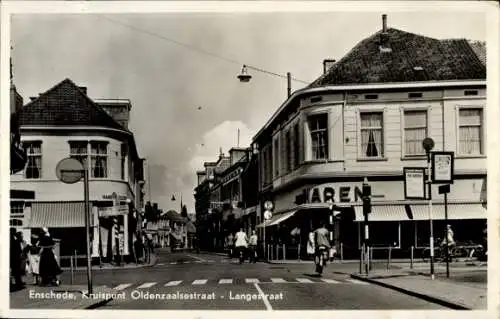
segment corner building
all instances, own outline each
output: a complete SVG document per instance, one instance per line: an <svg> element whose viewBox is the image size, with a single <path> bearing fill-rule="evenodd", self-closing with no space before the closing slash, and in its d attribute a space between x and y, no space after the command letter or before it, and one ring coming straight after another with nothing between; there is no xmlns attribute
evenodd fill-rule
<svg viewBox="0 0 500 319"><path fill-rule="evenodd" d="M294 92L279 108L254 138L255 147L259 149L261 203L270 199L274 204L273 218L266 224L266 243L287 245L287 258L305 257L307 233L314 229L318 219L332 220L333 242L339 250L342 243L344 258L358 257L363 235L361 189L365 178L372 187L372 212L369 216L370 245L381 252L391 245L395 256L402 255L408 256L410 247L422 248L429 246L429 219L427 201L405 200L403 167L428 167L422 142L425 137L430 137L436 142L433 151L453 151L455 155L455 181L448 196L448 208L449 220L458 242L477 241L486 222L486 185L487 169L486 146L486 52L484 43L462 39L440 40L387 27L386 19L383 20L382 30L358 43L347 55L329 67L324 63L325 73L306 88ZM432 195L435 238L443 238L445 226L443 196L439 194L437 185L432 186Z"/></svg>
<svg viewBox="0 0 500 319"><path fill-rule="evenodd" d="M132 259L133 248L140 213L143 209L142 188L144 184L142 160L138 155L133 133L127 129L131 104L129 100L93 100L88 97L86 88L78 86L69 79L65 79L44 93L32 98L30 102L17 110L23 147L27 150L27 163L24 169L11 176L11 186L13 190L21 189L34 193L33 198L20 200L13 198L11 202L11 217L20 220L16 225L25 230L28 239L31 232L36 233L41 228L47 227L53 237L60 240L60 251L62 265L66 267L70 255L85 256L86 250L85 217L83 181L72 184L65 184L56 177L56 167L60 160L70 157L80 160L89 172L89 199L91 207L90 225L91 253L95 260L110 261L119 256L125 261Z"/></svg>

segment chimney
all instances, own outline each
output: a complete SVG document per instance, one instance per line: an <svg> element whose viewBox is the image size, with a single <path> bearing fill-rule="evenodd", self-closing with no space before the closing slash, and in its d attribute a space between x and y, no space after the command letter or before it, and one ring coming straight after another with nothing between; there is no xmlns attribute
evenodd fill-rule
<svg viewBox="0 0 500 319"><path fill-rule="evenodd" d="M387 33L387 16L388 15L384 14L382 16L382 31L383 33Z"/></svg>
<svg viewBox="0 0 500 319"><path fill-rule="evenodd" d="M331 67L335 64L336 60L332 59L327 59L323 60L323 73L326 74Z"/></svg>
<svg viewBox="0 0 500 319"><path fill-rule="evenodd" d="M87 87L77 87L86 95L87 95Z"/></svg>

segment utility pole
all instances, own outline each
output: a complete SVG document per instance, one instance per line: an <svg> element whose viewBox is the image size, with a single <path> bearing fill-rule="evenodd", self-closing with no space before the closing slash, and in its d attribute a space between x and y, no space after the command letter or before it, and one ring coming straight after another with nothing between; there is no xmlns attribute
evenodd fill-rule
<svg viewBox="0 0 500 319"><path fill-rule="evenodd" d="M369 270L369 221L368 216L371 212L371 187L368 183L367 179L365 178L362 188L363 198L363 203L364 225L364 236L363 249L365 257L365 272L368 276Z"/></svg>

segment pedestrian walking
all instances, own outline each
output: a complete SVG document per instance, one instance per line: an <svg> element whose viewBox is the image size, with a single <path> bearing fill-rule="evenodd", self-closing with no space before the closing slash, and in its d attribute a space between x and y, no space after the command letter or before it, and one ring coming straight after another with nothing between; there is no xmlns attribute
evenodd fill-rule
<svg viewBox="0 0 500 319"><path fill-rule="evenodd" d="M309 232L306 251L309 258L314 258L315 252L315 236L314 232Z"/></svg>
<svg viewBox="0 0 500 319"><path fill-rule="evenodd" d="M28 253L29 272L31 273L33 277L34 283L36 285L40 284L39 270L40 262L40 252L41 250L39 244L39 240L38 236L34 235L32 235L31 245L29 246Z"/></svg>
<svg viewBox="0 0 500 319"><path fill-rule="evenodd" d="M233 255L234 239L234 237L232 233L229 233L228 237L226 239L226 246L228 250L228 255L230 259Z"/></svg>
<svg viewBox="0 0 500 319"><path fill-rule="evenodd" d="M19 232L16 233L16 237L18 241L21 248L20 261L20 270L21 278L27 275L28 271L28 255L29 245L24 239L23 233L19 231Z"/></svg>
<svg viewBox="0 0 500 319"><path fill-rule="evenodd" d="M255 230L252 230L252 235L250 236L249 243L250 256L249 259L250 262L256 263L257 259L257 249L258 237Z"/></svg>
<svg viewBox="0 0 500 319"><path fill-rule="evenodd" d="M40 259L39 274L41 278L41 285L60 285L60 281L58 277L62 272L62 271L55 257L54 250L55 243L49 232L47 228L43 228L43 233L40 239L40 243L41 251Z"/></svg>
<svg viewBox="0 0 500 319"><path fill-rule="evenodd" d="M242 263L245 258L246 249L248 248L248 238L246 233L244 232L242 227L240 227L240 229L235 235L235 249L240 259L240 263L241 261Z"/></svg>
<svg viewBox="0 0 500 319"><path fill-rule="evenodd" d="M10 267L11 275L14 280L14 289L18 289L24 287L25 283L22 280L21 257L22 251L21 244L19 240L16 235L16 228L10 228Z"/></svg>

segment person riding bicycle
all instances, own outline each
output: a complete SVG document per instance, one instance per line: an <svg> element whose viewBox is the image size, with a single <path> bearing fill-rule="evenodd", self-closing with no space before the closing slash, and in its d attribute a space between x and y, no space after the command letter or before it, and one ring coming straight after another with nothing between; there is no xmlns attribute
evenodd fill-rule
<svg viewBox="0 0 500 319"><path fill-rule="evenodd" d="M444 252L447 247L448 250L448 255L451 256L451 250L455 245L454 237L454 233L452 229L451 230L451 225L447 224L443 240L441 243L441 246Z"/></svg>
<svg viewBox="0 0 500 319"><path fill-rule="evenodd" d="M331 246L330 245L329 236L329 232L325 226L326 224L324 220L320 220L319 225L319 226L314 232L314 237L315 257L316 265L318 264L321 252L322 253L323 253L322 248L328 252Z"/></svg>

